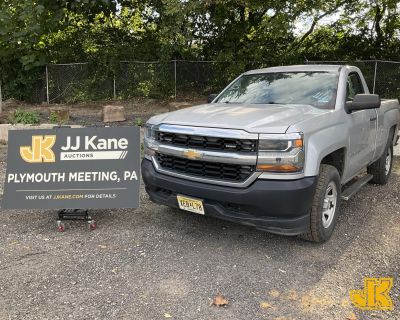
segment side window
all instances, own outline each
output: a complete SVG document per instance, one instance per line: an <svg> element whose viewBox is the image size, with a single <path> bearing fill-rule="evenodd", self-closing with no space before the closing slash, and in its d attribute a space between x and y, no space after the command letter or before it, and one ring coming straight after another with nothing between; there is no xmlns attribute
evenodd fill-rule
<svg viewBox="0 0 400 320"><path fill-rule="evenodd" d="M355 95L365 93L364 90L361 80L358 74L354 72L349 74L347 81L347 90L346 101L350 101L354 99Z"/></svg>

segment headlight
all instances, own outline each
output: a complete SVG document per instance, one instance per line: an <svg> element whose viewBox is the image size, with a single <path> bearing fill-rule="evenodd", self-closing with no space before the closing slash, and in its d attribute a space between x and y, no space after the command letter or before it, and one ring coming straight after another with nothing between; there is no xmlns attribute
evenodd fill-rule
<svg viewBox="0 0 400 320"><path fill-rule="evenodd" d="M156 138L156 126L154 125L146 124L145 127L145 139L150 140L155 140Z"/></svg>
<svg viewBox="0 0 400 320"><path fill-rule="evenodd" d="M156 142L157 126L148 124L147 123L145 127L144 148L144 155L146 159L151 160L152 157L155 156L158 147Z"/></svg>
<svg viewBox="0 0 400 320"><path fill-rule="evenodd" d="M303 171L304 163L304 149L303 136L299 132L294 134L284 134L280 135L276 134L266 135L260 135L257 167L257 171L275 173L298 173Z"/></svg>

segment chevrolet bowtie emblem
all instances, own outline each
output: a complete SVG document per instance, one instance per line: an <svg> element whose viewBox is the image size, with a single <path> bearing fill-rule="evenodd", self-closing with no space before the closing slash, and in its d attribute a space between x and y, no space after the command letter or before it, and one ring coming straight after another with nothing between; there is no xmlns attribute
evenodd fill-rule
<svg viewBox="0 0 400 320"><path fill-rule="evenodd" d="M200 158L202 155L201 153L194 150L187 150L183 152L184 156L188 158L189 159L195 160Z"/></svg>

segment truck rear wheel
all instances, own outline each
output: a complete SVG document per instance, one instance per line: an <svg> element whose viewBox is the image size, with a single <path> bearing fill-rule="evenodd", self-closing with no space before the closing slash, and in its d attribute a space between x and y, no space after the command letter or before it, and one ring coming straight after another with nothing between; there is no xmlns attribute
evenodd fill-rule
<svg viewBox="0 0 400 320"><path fill-rule="evenodd" d="M376 184L385 185L388 181L392 170L393 158L393 146L389 143L382 156L375 162L369 166L368 165L367 172L373 175L371 182Z"/></svg>
<svg viewBox="0 0 400 320"><path fill-rule="evenodd" d="M339 211L341 196L341 191L340 176L338 171L334 166L322 164L318 178L316 190L313 201L310 217L310 228L308 232L301 237L312 242L322 243L328 240L331 236L335 227Z"/></svg>

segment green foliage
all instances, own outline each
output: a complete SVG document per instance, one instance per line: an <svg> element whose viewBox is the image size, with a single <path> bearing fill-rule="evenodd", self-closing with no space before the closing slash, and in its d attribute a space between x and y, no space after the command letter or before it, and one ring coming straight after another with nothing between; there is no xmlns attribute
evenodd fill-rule
<svg viewBox="0 0 400 320"><path fill-rule="evenodd" d="M141 78L125 83L118 95L122 98L138 95L158 98L171 96L174 92L172 66L163 69L156 65L140 70L131 66L121 66L119 62L128 60L167 61L175 59L192 60L217 60L222 64L215 67L214 78L210 77L211 88L203 90L209 91L228 81L241 72L255 67L295 63L301 63L305 60L354 60L367 59L398 60L400 56L400 5L398 0L323 0L310 1L294 0L283 1L261 0L238 1L233 0L74 0L1 0L0 5L0 78L5 96L30 101L43 101L45 77L44 64L49 63L91 62L84 81L71 88L70 102L105 99L113 95L109 88L114 76L139 74Z"/></svg>
<svg viewBox="0 0 400 320"><path fill-rule="evenodd" d="M59 117L56 112L52 111L51 111L49 115L49 122L53 124L64 124L67 122L64 120L60 121Z"/></svg>
<svg viewBox="0 0 400 320"><path fill-rule="evenodd" d="M141 127L143 126L145 122L141 117L137 117L135 120L135 124L140 127Z"/></svg>
<svg viewBox="0 0 400 320"><path fill-rule="evenodd" d="M57 124L58 122L58 117L56 113L55 112L51 112L49 116L49 122L53 124Z"/></svg>
<svg viewBox="0 0 400 320"><path fill-rule="evenodd" d="M17 109L14 114L14 123L21 124L37 124L40 122L40 118L38 112L34 111L29 111L18 109Z"/></svg>

